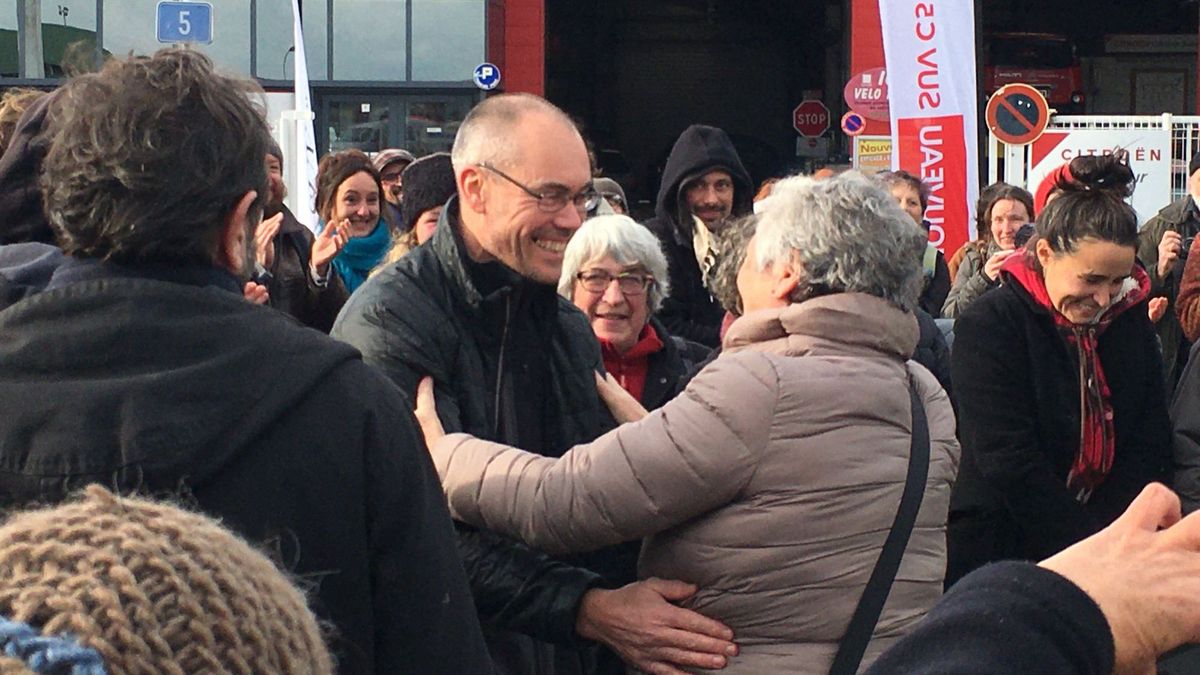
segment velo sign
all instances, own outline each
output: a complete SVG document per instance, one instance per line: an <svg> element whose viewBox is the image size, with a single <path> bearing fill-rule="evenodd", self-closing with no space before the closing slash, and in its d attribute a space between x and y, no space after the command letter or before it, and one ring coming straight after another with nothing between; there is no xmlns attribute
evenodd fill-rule
<svg viewBox="0 0 1200 675"><path fill-rule="evenodd" d="M985 117L988 126L997 139L1011 145L1023 145L1031 143L1042 135L1049 122L1049 109L1045 98L1040 91L1029 85L1021 83L1014 83L1002 87L996 91L988 101Z"/></svg>
<svg viewBox="0 0 1200 675"><path fill-rule="evenodd" d="M804 101L793 110L793 125L795 129L801 136L810 137L820 137L828 130L830 121L830 112L823 102L812 99Z"/></svg>
<svg viewBox="0 0 1200 675"><path fill-rule="evenodd" d="M157 4L156 36L159 43L195 43L212 44L213 22L212 5L208 2L172 2L163 0Z"/></svg>

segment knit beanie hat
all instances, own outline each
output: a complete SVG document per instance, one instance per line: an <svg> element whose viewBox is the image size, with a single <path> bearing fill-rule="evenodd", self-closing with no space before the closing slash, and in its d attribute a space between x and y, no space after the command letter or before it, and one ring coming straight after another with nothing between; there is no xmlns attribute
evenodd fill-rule
<svg viewBox="0 0 1200 675"><path fill-rule="evenodd" d="M331 659L303 596L266 557L207 517L143 499L121 498L94 484L79 499L53 508L17 513L0 526L0 614L10 622L0 622L0 634L8 623L22 624L52 639L70 639L98 653L109 673L164 673L174 675L205 672L332 674ZM35 661L7 644L0 660L0 672L23 662L32 671Z"/></svg>
<svg viewBox="0 0 1200 675"><path fill-rule="evenodd" d="M403 231L411 231L421 214L428 210L445 204L456 192L456 182L450 154L443 152L439 152L422 157L406 167L401 176L401 185L403 224Z"/></svg>

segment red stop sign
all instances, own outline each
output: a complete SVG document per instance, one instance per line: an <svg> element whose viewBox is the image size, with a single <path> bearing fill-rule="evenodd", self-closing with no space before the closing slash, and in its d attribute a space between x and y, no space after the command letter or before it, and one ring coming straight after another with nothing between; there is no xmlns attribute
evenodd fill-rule
<svg viewBox="0 0 1200 675"><path fill-rule="evenodd" d="M820 137L828 130L830 122L830 112L823 102L816 100L805 100L793 110L793 126L800 135L807 137Z"/></svg>

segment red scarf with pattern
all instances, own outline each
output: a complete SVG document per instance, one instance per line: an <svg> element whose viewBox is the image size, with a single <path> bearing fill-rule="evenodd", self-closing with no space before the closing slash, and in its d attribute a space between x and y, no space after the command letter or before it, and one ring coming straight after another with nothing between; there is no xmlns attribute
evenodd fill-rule
<svg viewBox="0 0 1200 675"><path fill-rule="evenodd" d="M1011 256L1002 269L1008 278L1020 284L1039 304L1050 312L1060 333L1077 357L1080 395L1080 444L1067 479L1067 486L1081 503L1086 503L1091 494L1105 479L1111 470L1115 452L1115 439L1111 394L1097 350L1099 337L1117 316L1141 302L1149 295L1150 283L1148 276L1140 266L1135 265L1129 281L1111 305L1102 311L1098 319L1088 324L1074 324L1053 307L1041 272L1030 267L1023 254Z"/></svg>

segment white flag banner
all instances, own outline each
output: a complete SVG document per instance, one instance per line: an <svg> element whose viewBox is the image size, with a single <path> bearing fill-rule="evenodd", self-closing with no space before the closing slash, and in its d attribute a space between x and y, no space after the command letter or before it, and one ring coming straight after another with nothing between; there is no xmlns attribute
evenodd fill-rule
<svg viewBox="0 0 1200 675"><path fill-rule="evenodd" d="M931 224L930 242L949 255L976 236L972 210L979 191L978 176L977 93L976 89L974 3L965 1L939 2L912 0L879 0L890 103L890 117L893 142L892 169L902 169L919 177L931 188L926 217Z"/></svg>
<svg viewBox="0 0 1200 675"><path fill-rule="evenodd" d="M284 133L290 136L289 143L295 152L291 154L288 172L289 195L293 202L290 208L299 221L315 232L318 226L318 218L315 211L316 179L318 165L311 99L299 5L299 0L292 0L294 44L294 67L295 109L284 115L285 120L292 120L292 124L284 124Z"/></svg>

